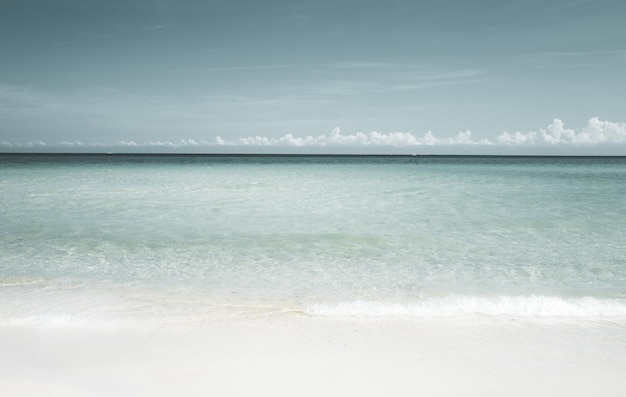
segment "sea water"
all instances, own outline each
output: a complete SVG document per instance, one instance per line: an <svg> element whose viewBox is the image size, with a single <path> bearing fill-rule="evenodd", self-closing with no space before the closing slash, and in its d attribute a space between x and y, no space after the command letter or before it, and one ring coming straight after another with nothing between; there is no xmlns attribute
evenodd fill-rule
<svg viewBox="0 0 626 397"><path fill-rule="evenodd" d="M235 314L258 315L288 312L311 316L353 316L430 317L474 315L524 317L626 318L626 157L309 156L143 155L7 155L0 156L0 324L97 324L180 322L198 321Z"/></svg>

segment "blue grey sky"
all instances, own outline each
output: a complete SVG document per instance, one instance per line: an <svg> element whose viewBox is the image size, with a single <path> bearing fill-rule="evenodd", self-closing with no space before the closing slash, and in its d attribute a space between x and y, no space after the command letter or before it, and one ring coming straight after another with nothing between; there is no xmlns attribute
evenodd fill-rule
<svg viewBox="0 0 626 397"><path fill-rule="evenodd" d="M508 153L515 150L546 153L626 154L626 2L621 0L417 0L413 1L331 0L304 1L192 0L0 0L0 151L98 151L113 148L132 151L273 152L298 150L304 152Z"/></svg>

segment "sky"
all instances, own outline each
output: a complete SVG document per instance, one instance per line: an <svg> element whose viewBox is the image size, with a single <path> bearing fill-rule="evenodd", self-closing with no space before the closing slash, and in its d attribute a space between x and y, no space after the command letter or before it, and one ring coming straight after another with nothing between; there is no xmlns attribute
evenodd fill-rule
<svg viewBox="0 0 626 397"><path fill-rule="evenodd" d="M314 1L286 0L0 0L0 152L26 151L241 152L468 154L626 154L626 2L622 0L318 0Z"/></svg>

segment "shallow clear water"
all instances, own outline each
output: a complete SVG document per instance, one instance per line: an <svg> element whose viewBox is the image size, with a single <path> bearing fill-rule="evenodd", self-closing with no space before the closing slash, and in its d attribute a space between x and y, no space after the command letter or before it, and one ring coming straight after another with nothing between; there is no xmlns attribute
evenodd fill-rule
<svg viewBox="0 0 626 397"><path fill-rule="evenodd" d="M181 312L190 317L207 306L284 307L317 315L451 315L473 313L542 316L626 316L626 158L412 157L175 156L4 155L0 157L0 293L0 319L41 318L51 313L74 318L112 316L135 311L151 314Z"/></svg>

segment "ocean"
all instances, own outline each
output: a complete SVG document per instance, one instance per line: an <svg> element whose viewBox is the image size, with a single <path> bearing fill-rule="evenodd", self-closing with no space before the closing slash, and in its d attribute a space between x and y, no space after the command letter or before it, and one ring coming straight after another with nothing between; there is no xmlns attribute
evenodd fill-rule
<svg viewBox="0 0 626 397"><path fill-rule="evenodd" d="M238 315L255 317L289 313L317 318L338 317L431 319L445 317L473 317L611 319L622 322L626 317L626 157L357 156L5 154L0 156L0 323L7 325L53 325L98 327L161 324L185 324Z"/></svg>

